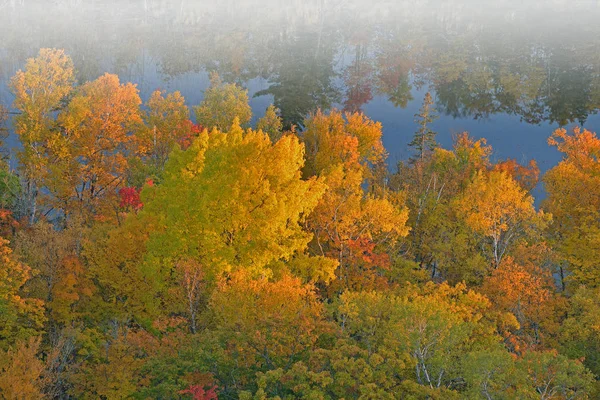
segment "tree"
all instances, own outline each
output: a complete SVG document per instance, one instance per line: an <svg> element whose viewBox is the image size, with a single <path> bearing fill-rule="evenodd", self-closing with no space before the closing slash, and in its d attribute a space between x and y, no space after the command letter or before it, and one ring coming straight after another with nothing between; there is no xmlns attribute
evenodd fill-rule
<svg viewBox="0 0 600 400"><path fill-rule="evenodd" d="M75 309L78 302L91 294L93 286L87 279L80 257L80 250L82 246L83 238L87 233L80 220L72 220L63 230L57 230L48 222L40 221L34 225L18 232L15 238L15 252L25 263L35 270L35 275L31 277L27 283L27 290L28 294L44 301L48 320L47 325L48 329L53 331L60 326L68 325L80 315L80 310Z"/></svg>
<svg viewBox="0 0 600 400"><path fill-rule="evenodd" d="M493 171L489 172L479 171L457 202L458 209L469 226L476 232L484 237L486 242L490 247L488 255L494 268L498 267L506 253L515 242L522 238L539 233L551 221L551 216L542 211L536 212L533 203L533 197L507 174L501 171Z"/></svg>
<svg viewBox="0 0 600 400"><path fill-rule="evenodd" d="M214 129L210 134L206 129L187 151L175 150L166 165L164 179L160 185L146 186L142 193L143 208L134 219L145 225L152 224L155 228L150 234L147 244L148 253L141 271L160 293L172 286L180 287L175 269L180 262L193 262L208 282L215 282L224 273L242 269L249 271L252 276L274 276L281 268L286 269L304 265L310 268L297 272L308 280L330 281L332 273L332 263L320 258L299 262L294 261L302 257L312 235L301 227L307 216L315 207L325 188L319 178L301 179L304 149L295 136L287 135L274 144L265 133L250 130L244 131L235 124L227 134Z"/></svg>
<svg viewBox="0 0 600 400"><path fill-rule="evenodd" d="M186 389L179 392L181 394L187 394L191 395L193 400L217 400L218 398L216 391L217 387L215 385L207 390L203 387L198 385L194 385Z"/></svg>
<svg viewBox="0 0 600 400"><path fill-rule="evenodd" d="M529 191L533 190L539 182L539 175L540 171L535 160L530 160L528 166L519 165L514 159L509 159L494 165L493 169L500 171L504 171L516 181L525 189Z"/></svg>
<svg viewBox="0 0 600 400"><path fill-rule="evenodd" d="M493 399L503 399L526 398L526 391L522 389L525 386L524 379L515 365L514 357L505 349L500 346L496 346L483 350L479 350L469 353L462 361L462 366L464 378L468 383L468 387L466 391L469 395L469 398L478 399L483 398L488 400Z"/></svg>
<svg viewBox="0 0 600 400"><path fill-rule="evenodd" d="M560 325L559 348L561 353L573 359L578 359L583 360L584 365L592 371L597 377L600 373L600 288L589 288L581 285L577 290L568 300L568 314L564 320L562 320Z"/></svg>
<svg viewBox="0 0 600 400"><path fill-rule="evenodd" d="M224 84L217 73L213 72L210 78L210 85L204 94L204 98L198 107L194 108L196 119L198 124L209 129L217 128L218 130L225 131L229 129L237 118L239 124L245 125L251 121L251 109L248 103L248 98L247 91L234 84Z"/></svg>
<svg viewBox="0 0 600 400"><path fill-rule="evenodd" d="M436 109L432 109L433 101L431 94L427 92L424 99L422 107L419 113L415 115L415 122L419 125L419 129L415 133L413 139L408 145L412 147L418 152L418 160L423 161L426 155L430 153L437 145L435 138L436 133L430 129L428 125L432 123L437 117L434 113Z"/></svg>
<svg viewBox="0 0 600 400"><path fill-rule="evenodd" d="M191 133L191 124L189 124L189 110L185 104L185 99L178 91L164 95L164 92L158 91L154 91L146 104L148 110L145 115L145 128L140 133L140 140L144 156L147 160L145 164L152 169L150 172L158 174L162 171L169 155L175 146L182 143Z"/></svg>
<svg viewBox="0 0 600 400"><path fill-rule="evenodd" d="M324 175L331 169L335 169L340 164L369 167L375 166L384 162L387 155L381 139L382 135L380 123L371 120L361 113L342 113L336 110L331 111L328 115L318 111L305 120L305 128L300 135L306 147L306 164L304 170L305 176ZM364 176L368 174L363 171Z"/></svg>
<svg viewBox="0 0 600 400"><path fill-rule="evenodd" d="M140 155L140 144L136 134L142 123L140 107L141 101L136 86L130 83L121 84L117 75L105 74L96 80L82 85L70 101L68 106L59 116L59 120L64 128L64 135L56 147L55 152L57 158L47 185L54 198L54 207L70 212L79 212L85 215L99 215L107 217L116 211L118 189L124 185L129 166L129 159Z"/></svg>
<svg viewBox="0 0 600 400"><path fill-rule="evenodd" d="M471 351L480 350L491 346L500 340L489 323L482 317L491 304L484 296L466 289L464 284L453 287L446 284L436 285L430 282L421 288L408 287L406 293L395 295L384 292L346 292L341 296L338 318L345 332L371 354L379 354L393 360L404 360L406 364L404 368L396 372L399 379L407 378L431 389L447 388L452 390L462 375L460 364Z"/></svg>
<svg viewBox="0 0 600 400"><path fill-rule="evenodd" d="M307 226L315 233L311 248L313 254L337 260L336 281L328 287L329 294L340 293L345 289L374 289L387 285L386 273L390 267L390 259L385 250L394 246L399 239L407 235L409 229L406 225L408 214L399 197L389 194L378 196L364 193L362 186L363 178L360 170L346 170L340 164L336 169L329 172L324 180L329 187L307 222Z"/></svg>
<svg viewBox="0 0 600 400"><path fill-rule="evenodd" d="M22 296L22 288L31 277L33 273L30 267L16 260L13 253L5 239L0 238L0 274L0 349L5 349L20 339L25 340L39 333L42 329L45 320L43 304L41 300Z"/></svg>
<svg viewBox="0 0 600 400"><path fill-rule="evenodd" d="M544 176L544 183L548 196L544 203L544 207L553 214L552 235L552 242L564 260L559 273L575 284L584 284L593 287L600 286L600 280L597 270L597 258L600 253L600 176L600 163L598 159L600 152L600 141L594 133L585 129L575 128L572 135L563 129L555 130L548 140L549 144L555 146L564 154L563 159Z"/></svg>
<svg viewBox="0 0 600 400"><path fill-rule="evenodd" d="M72 376L73 386L72 393L79 398L86 399L107 399L129 397L137 393L141 376L140 371L143 365L145 353L141 347L133 341L128 340L129 333L126 328L115 326L108 339L94 352L90 354L82 364L76 374Z"/></svg>
<svg viewBox="0 0 600 400"><path fill-rule="evenodd" d="M541 400L587 398L591 391L592 384L594 379L592 374L579 362L569 359L555 351L546 351L542 352L528 352L517 363L518 367L527 374L529 386L532 395Z"/></svg>
<svg viewBox="0 0 600 400"><path fill-rule="evenodd" d="M405 256L418 263L422 271L428 273L433 280L444 280L455 284L462 281L472 284L480 283L487 270L487 262L480 250L481 242L458 212L456 199L460 197L478 171L488 169L490 165L491 146L486 145L485 139L474 140L465 132L455 136L453 149L435 148L431 156L419 163L402 162L398 164L398 172L390 177L390 186L393 190L405 194L407 207L410 211L408 224L411 228L407 241L407 251Z"/></svg>
<svg viewBox="0 0 600 400"><path fill-rule="evenodd" d="M54 161L49 149L60 138L61 134L55 119L56 112L63 108L73 89L74 77L73 61L62 50L52 49L41 49L37 57L27 61L25 71L19 70L11 80L11 88L15 96L14 107L21 112L14 119L15 132L20 138L23 148L18 154L22 175L26 183L25 188L28 205L27 213L30 223L34 222L39 212L37 201L40 190L44 185L44 180Z"/></svg>
<svg viewBox="0 0 600 400"><path fill-rule="evenodd" d="M245 271L239 271L222 280L211 297L209 305L217 337L225 352L224 357L217 361L218 368L216 375L224 388L231 387L240 390L238 381L247 381L253 378L258 371L264 372L279 368L285 369L309 355L321 334L327 330L327 325L323 319L324 311L323 305L318 299L313 286L302 283L299 279L286 275L272 282L264 278L254 279ZM237 372L231 377L231 368L235 368Z"/></svg>
<svg viewBox="0 0 600 400"><path fill-rule="evenodd" d="M45 398L43 391L43 379L44 365L37 355L40 348L40 338L33 337L26 341L20 341L13 347L6 351L0 350L0 396L4 399L41 399Z"/></svg>
<svg viewBox="0 0 600 400"><path fill-rule="evenodd" d="M108 321L130 321L135 318L139 320L147 320L152 316L160 315L160 302L156 297L152 287L153 282L145 279L143 265L147 252L147 242L151 232L157 228L151 219L140 220L133 214L117 227L111 225L97 224L92 230L83 244L82 256L86 264L86 276L94 282L94 292L89 304L83 311L87 319L92 320L96 324L102 324Z"/></svg>
<svg viewBox="0 0 600 400"><path fill-rule="evenodd" d="M555 334L558 327L557 319L561 312L560 301L554 293L554 287L550 271L532 263L517 263L513 257L507 256L503 260L499 267L492 271L491 275L485 279L481 290L492 302L497 310L514 314L519 325L518 329L507 337L507 342L512 351L519 353L533 349L548 348L552 339L550 335Z"/></svg>
<svg viewBox="0 0 600 400"><path fill-rule="evenodd" d="M21 199L22 189L21 183L17 174L9 170L7 166L0 166L0 208L9 211L14 210L17 208L19 200Z"/></svg>
<svg viewBox="0 0 600 400"><path fill-rule="evenodd" d="M319 111L305 121L306 128L301 134L307 149L307 160L303 175L310 177L315 175L322 178L328 187L323 197L307 221L307 226L315 235L310 247L312 253L337 260L336 282L328 288L330 293L340 293L346 288L374 288L386 284L385 272L389 267L390 261L382 249L396 245L398 239L407 235L406 221L409 213L403 206L401 197L374 185L374 168L384 164L385 151L381 142L381 124L372 121L361 114L345 114L335 111L326 116ZM365 190L365 182L372 183Z"/></svg>
<svg viewBox="0 0 600 400"><path fill-rule="evenodd" d="M270 105L267 109L265 115L258 121L257 125L257 129L262 131L268 134L272 141L275 142L282 136L283 124L280 116L279 115L279 111L274 105Z"/></svg>

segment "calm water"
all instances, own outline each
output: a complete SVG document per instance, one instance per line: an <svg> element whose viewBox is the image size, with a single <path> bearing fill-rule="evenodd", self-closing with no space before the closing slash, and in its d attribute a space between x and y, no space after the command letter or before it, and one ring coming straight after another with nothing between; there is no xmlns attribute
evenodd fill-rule
<svg viewBox="0 0 600 400"><path fill-rule="evenodd" d="M433 93L440 118L432 125L442 146L450 146L453 134L467 130L475 137L485 137L495 150L495 159L515 158L522 163L534 157L543 171L557 163L561 156L545 142L554 128L579 124L600 133L600 5L600 1L572 2L558 0L520 5L515 1L494 1L492 6L476 1L414 1L268 0L196 2L181 0L107 2L88 0L43 2L0 0L0 103L9 107L13 100L7 82L42 46L64 48L74 60L80 82L93 79L105 72L118 73L122 80L137 83L144 101L154 89L180 90L191 107L199 103L208 84L208 71L217 70L224 79L248 88L255 119L260 117L271 102L280 108L286 124L301 124L305 115L319 107L362 111L384 125L384 142L390 154L390 165L410 155L407 145L415 129L414 117L427 91ZM9 138L9 145L16 146L15 137Z"/></svg>

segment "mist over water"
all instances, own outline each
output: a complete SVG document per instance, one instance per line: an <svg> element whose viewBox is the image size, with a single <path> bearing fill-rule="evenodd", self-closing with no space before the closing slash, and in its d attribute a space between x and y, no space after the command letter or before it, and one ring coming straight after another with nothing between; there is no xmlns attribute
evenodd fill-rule
<svg viewBox="0 0 600 400"><path fill-rule="evenodd" d="M301 125L305 115L319 108L330 109L360 110L383 124L385 144L391 166L410 155L407 145L415 130L414 116L428 90L433 94L439 119L432 124L442 146L449 147L454 134L467 130L476 138L486 137L497 159L514 158L521 163L536 158L542 172L558 162L560 155L545 142L554 128L582 125L593 131L600 132L600 41L600 2L544 1L533 2L497 1L484 3L477 1L217 1L60 1L0 1L0 103L10 108L13 98L8 85L11 76L43 47L64 48L74 61L80 83L97 78L105 72L117 73L122 81L136 82L144 102L155 89L182 92L189 106L197 105L209 83L209 71L217 71L225 81L239 83L249 90L255 121L271 102L281 109L285 125ZM14 136L7 143L17 145Z"/></svg>

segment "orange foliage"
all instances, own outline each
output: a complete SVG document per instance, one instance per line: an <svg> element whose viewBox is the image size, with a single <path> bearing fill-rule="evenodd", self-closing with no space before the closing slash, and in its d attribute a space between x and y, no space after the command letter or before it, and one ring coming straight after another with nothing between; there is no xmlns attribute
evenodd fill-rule
<svg viewBox="0 0 600 400"><path fill-rule="evenodd" d="M528 190L532 190L537 184L539 180L539 175L540 171L535 160L530 160L528 166L524 166L518 163L513 158L494 165L494 170L501 171L506 173L519 183L520 183L522 187Z"/></svg>
<svg viewBox="0 0 600 400"><path fill-rule="evenodd" d="M526 350L531 350L548 346L549 335L556 327L552 326L553 320L558 316L557 308L560 304L559 298L555 295L552 278L550 272L532 263L518 264L513 257L507 256L502 262L483 283L482 291L492 302L499 311L513 313L521 327L508 333L506 339L513 351L521 353Z"/></svg>
<svg viewBox="0 0 600 400"><path fill-rule="evenodd" d="M222 331L228 344L227 348L231 355L239 354L239 362L247 366L258 364L273 368L284 366L298 355L313 346L323 328L323 305L318 301L313 285L305 285L298 279L285 274L279 281L271 282L266 279L252 279L246 271L238 271L220 282L210 301L210 307L214 314L218 330Z"/></svg>

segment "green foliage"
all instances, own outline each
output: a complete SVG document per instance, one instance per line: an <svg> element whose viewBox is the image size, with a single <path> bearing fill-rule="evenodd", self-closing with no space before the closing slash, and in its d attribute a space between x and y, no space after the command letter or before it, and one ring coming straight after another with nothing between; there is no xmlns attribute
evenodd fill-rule
<svg viewBox="0 0 600 400"><path fill-rule="evenodd" d="M14 209L22 193L22 189L20 181L18 175L10 171L6 167L0 169L0 208L7 209Z"/></svg>
<svg viewBox="0 0 600 400"><path fill-rule="evenodd" d="M234 84L224 84L216 72L211 74L210 87L204 92L204 98L200 105L194 108L197 123L206 128L211 129L215 128L222 131L228 131L232 126L237 117L238 123L243 126L249 123L252 115L248 100L247 91Z"/></svg>
<svg viewBox="0 0 600 400"><path fill-rule="evenodd" d="M280 116L279 115L279 111L274 105L270 105L267 109L264 116L260 119L257 124L257 130L262 130L265 134L266 132L274 143L282 136L283 132L283 124Z"/></svg>
<svg viewBox="0 0 600 400"><path fill-rule="evenodd" d="M427 92L424 99L422 107L419 113L415 115L416 121L420 128L415 133L413 139L408 145L412 147L417 151L418 155L417 159L422 162L426 155L431 153L437 146L437 143L435 139L436 133L428 125L432 123L438 116L434 114L435 110L432 106L434 103L431 94Z"/></svg>

